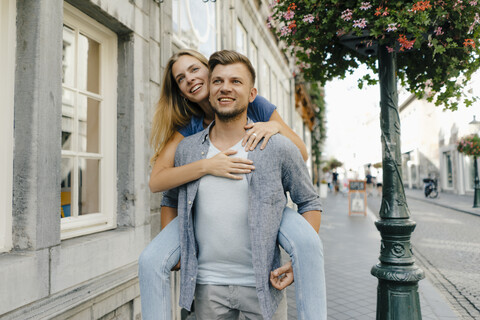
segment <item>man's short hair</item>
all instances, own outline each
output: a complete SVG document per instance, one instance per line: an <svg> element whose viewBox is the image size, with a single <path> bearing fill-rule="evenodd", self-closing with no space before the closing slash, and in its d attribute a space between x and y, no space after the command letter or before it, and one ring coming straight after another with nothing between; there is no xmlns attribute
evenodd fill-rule
<svg viewBox="0 0 480 320"><path fill-rule="evenodd" d="M235 51L231 50L223 50L215 52L211 55L208 62L208 66L210 75L214 69L218 65L228 65L237 63L241 63L245 65L251 74L252 86L254 86L255 82L255 76L256 78L255 70L250 61L246 56Z"/></svg>

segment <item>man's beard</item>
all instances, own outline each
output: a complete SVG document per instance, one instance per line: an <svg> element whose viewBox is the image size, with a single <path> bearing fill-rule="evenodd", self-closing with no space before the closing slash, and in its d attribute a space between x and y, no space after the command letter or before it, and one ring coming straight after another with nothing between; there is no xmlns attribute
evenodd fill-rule
<svg viewBox="0 0 480 320"><path fill-rule="evenodd" d="M224 122L228 122L236 120L242 115L247 108L249 106L242 107L238 107L232 110L224 111L220 109L222 108L217 108L216 106L212 106L212 108L218 119Z"/></svg>

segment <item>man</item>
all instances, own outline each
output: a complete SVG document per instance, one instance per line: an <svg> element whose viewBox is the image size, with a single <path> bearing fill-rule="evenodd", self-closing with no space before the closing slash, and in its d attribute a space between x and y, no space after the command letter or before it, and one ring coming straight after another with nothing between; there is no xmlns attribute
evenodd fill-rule
<svg viewBox="0 0 480 320"><path fill-rule="evenodd" d="M255 81L255 71L247 58L233 51L214 52L209 61L210 79L210 101L215 113L215 121L204 131L184 139L178 146L175 158L175 166L181 166L228 149L237 150L237 157L248 157L255 164L255 171L246 175L244 180L231 180L213 176L205 176L198 180L179 187L169 193L169 197L178 198L178 209L180 228L181 257L182 261L180 303L182 307L189 309L195 293L195 310L197 319L237 319L240 312L250 319L286 319L286 314L282 308L277 309L284 295L274 287L281 289L293 281L291 276L279 279L270 272L280 267L280 252L276 242L283 211L287 203L285 192L289 191L292 199L298 206L299 211L318 232L321 205L299 151L288 139L278 135L272 137L264 150L256 149L247 153L241 145L245 132L244 126L247 122L247 106L255 97L257 92L253 85Z"/></svg>

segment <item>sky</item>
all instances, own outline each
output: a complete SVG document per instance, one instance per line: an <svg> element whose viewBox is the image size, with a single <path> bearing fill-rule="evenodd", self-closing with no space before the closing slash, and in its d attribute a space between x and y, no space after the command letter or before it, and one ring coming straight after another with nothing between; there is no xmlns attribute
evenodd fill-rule
<svg viewBox="0 0 480 320"><path fill-rule="evenodd" d="M327 124L327 137L323 153L327 159L334 157L345 164L347 169L351 168L355 170L356 168L368 163L381 162L380 124L379 120L380 110L379 104L380 96L380 90L378 85L372 86L365 86L361 91L357 85L357 79L369 72L365 66L362 66L351 75L342 80L336 79L327 83L325 87L326 112Z"/></svg>

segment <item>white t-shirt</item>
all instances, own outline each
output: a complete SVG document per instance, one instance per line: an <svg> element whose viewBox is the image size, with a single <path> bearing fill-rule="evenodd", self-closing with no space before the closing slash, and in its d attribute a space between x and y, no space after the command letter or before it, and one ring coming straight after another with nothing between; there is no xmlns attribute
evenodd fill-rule
<svg viewBox="0 0 480 320"><path fill-rule="evenodd" d="M250 231L248 220L248 183L246 177L242 173L243 180L236 180L210 175L203 176L200 180L194 207L194 215L195 235L198 246L198 268L197 283L202 284L256 286L252 258ZM230 149L239 151L233 157L247 158L247 153L241 145L241 141ZM207 158L211 158L220 152L211 142Z"/></svg>

